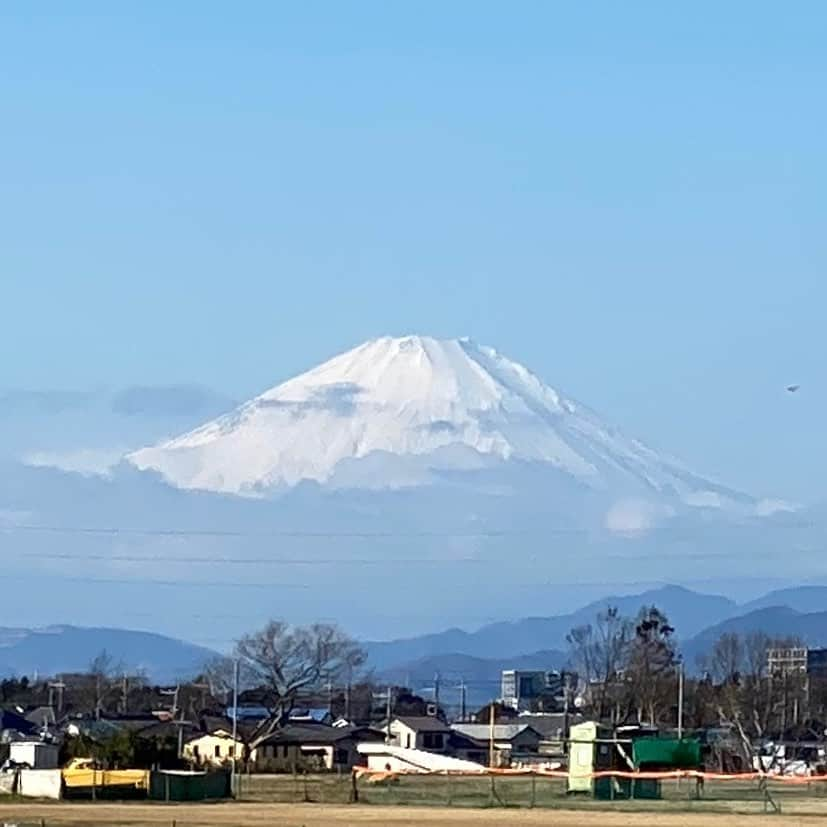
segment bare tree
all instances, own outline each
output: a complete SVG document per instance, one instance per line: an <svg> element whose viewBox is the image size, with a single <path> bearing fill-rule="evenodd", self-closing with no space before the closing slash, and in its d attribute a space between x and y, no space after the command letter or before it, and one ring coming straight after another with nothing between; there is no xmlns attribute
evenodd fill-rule
<svg viewBox="0 0 827 827"><path fill-rule="evenodd" d="M100 719L109 701L113 699L116 694L116 679L119 672L123 671L122 668L106 650L102 650L91 662L88 669L89 684L88 689L89 705L96 719Z"/></svg>
<svg viewBox="0 0 827 827"><path fill-rule="evenodd" d="M799 723L799 705L806 700L806 674L785 668L774 674L769 671L769 653L772 648L794 648L802 644L795 639L773 639L761 632L753 632L743 636L733 633L722 635L714 645L706 664L716 685L719 718L733 727L738 737L740 752L747 766L753 767L757 759L756 744L767 737L784 736L788 726Z"/></svg>
<svg viewBox="0 0 827 827"><path fill-rule="evenodd" d="M234 687L234 675L235 665L233 657L219 656L206 663L201 676L201 681L206 684L211 698L222 698L225 704L229 705ZM250 688L254 685L254 675L246 663L239 662L239 690Z"/></svg>
<svg viewBox="0 0 827 827"><path fill-rule="evenodd" d="M722 685L739 686L745 668L746 656L744 642L740 635L733 633L725 633L714 644L710 655L701 661L702 666L708 671L712 679L717 683Z"/></svg>
<svg viewBox="0 0 827 827"><path fill-rule="evenodd" d="M248 744L252 750L285 723L300 694L320 691L324 682L334 682L361 666L365 660L364 650L349 636L334 625L316 624L305 627L293 626L281 621L271 621L263 629L244 637L238 642L235 653L240 664L253 682L264 690L263 697L269 715L253 732Z"/></svg>
<svg viewBox="0 0 827 827"><path fill-rule="evenodd" d="M618 608L609 606L597 615L594 624L587 624L573 628L566 637L570 650L570 660L574 668L587 684L593 714L600 719L608 717L612 706L613 689L626 665L633 628L630 620L620 615Z"/></svg>

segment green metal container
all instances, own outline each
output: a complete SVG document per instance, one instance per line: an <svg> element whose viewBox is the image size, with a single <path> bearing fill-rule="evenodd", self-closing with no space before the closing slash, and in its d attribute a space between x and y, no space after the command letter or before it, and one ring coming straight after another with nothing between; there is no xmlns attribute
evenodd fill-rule
<svg viewBox="0 0 827 827"><path fill-rule="evenodd" d="M639 769L647 768L664 770L691 769L697 768L701 762L701 751L700 742L696 739L641 738L634 741L632 748L632 756L635 767Z"/></svg>
<svg viewBox="0 0 827 827"><path fill-rule="evenodd" d="M594 798L600 800L625 800L631 798L632 794L632 781L626 778L606 777L601 777L594 780L593 791Z"/></svg>
<svg viewBox="0 0 827 827"><path fill-rule="evenodd" d="M160 771L153 771L150 776L149 795L150 800L165 801L200 801L227 798L231 797L230 782L230 774L224 771L196 773Z"/></svg>
<svg viewBox="0 0 827 827"><path fill-rule="evenodd" d="M656 779L635 779L633 787L633 798L638 799L659 800L662 796L661 782Z"/></svg>

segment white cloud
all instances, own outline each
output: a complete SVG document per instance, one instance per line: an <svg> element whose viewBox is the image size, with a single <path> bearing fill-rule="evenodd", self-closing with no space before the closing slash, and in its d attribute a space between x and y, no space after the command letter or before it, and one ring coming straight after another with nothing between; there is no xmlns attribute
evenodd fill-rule
<svg viewBox="0 0 827 827"><path fill-rule="evenodd" d="M43 451L33 452L23 457L23 462L29 466L54 468L93 476L107 476L112 469L120 462L125 453L124 449L79 449L66 451Z"/></svg>
<svg viewBox="0 0 827 827"><path fill-rule="evenodd" d="M643 534L652 529L659 520L669 517L673 513L670 508L639 499L630 498L617 501L607 512L605 521L607 529L613 533L628 536L635 536Z"/></svg>
<svg viewBox="0 0 827 827"><path fill-rule="evenodd" d="M782 500L772 499L763 499L756 504L755 509L755 515L762 517L770 516L780 512L794 512L798 510L798 506Z"/></svg>
<svg viewBox="0 0 827 827"><path fill-rule="evenodd" d="M692 507L719 509L724 506L724 501L719 493L712 491L698 491L688 493L683 497L683 501L688 505Z"/></svg>

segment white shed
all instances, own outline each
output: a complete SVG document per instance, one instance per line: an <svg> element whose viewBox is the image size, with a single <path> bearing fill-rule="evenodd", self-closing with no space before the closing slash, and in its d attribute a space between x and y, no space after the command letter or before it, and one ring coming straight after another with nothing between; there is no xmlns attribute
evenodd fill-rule
<svg viewBox="0 0 827 827"><path fill-rule="evenodd" d="M18 764L25 764L32 769L58 769L58 747L53 744L37 741L17 741L9 744L10 751L9 756L10 760Z"/></svg>

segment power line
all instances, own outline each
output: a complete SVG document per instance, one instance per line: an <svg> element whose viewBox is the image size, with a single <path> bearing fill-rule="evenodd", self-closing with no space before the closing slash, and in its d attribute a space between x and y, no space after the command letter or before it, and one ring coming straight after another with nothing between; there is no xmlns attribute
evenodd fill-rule
<svg viewBox="0 0 827 827"><path fill-rule="evenodd" d="M176 528L144 528L113 526L74 526L23 524L0 524L0 533L32 533L93 536L176 537L231 539L261 539L274 538L297 539L356 539L367 540L398 539L489 539L533 536L575 536L588 537L612 533L598 526L592 529L569 527L538 526L533 528L424 530L400 529L383 531L345 530L267 529L263 530ZM810 529L818 527L813 520L784 524L784 529Z"/></svg>
<svg viewBox="0 0 827 827"><path fill-rule="evenodd" d="M257 531L243 530L195 529L146 529L127 527L66 526L20 524L0 526L0 531L10 533L19 532L114 536L186 537L247 538L260 538L357 539L436 538L492 538L530 535L533 531L529 529L480 529L433 531L419 530L366 531L319 531L278 529ZM567 535L588 534L588 530L571 528L544 528L539 531L544 535Z"/></svg>
<svg viewBox="0 0 827 827"><path fill-rule="evenodd" d="M263 557L195 556L166 554L134 554L74 552L36 552L20 552L16 558L17 563L32 560L100 562L107 563L154 563L177 564L261 566L326 566L349 565L391 567L397 565L429 565L448 566L457 564L478 566L489 565L502 566L501 557L484 557L462 556L431 557L427 556L386 558L341 556L337 557L280 557L276 554ZM579 549L566 552L554 550L553 559L556 563L566 559L581 560L595 558L601 561L621 561L628 562L666 559L662 551L653 550L641 553L616 552L599 549L588 552ZM686 551L674 556L676 560L724 560L743 556L739 551L700 548ZM824 547L785 549L785 553L800 555L824 555ZM750 559L773 558L778 557L779 549L751 550ZM525 556L524 562L537 564L544 555L533 552Z"/></svg>
<svg viewBox="0 0 827 827"><path fill-rule="evenodd" d="M311 584L305 583L280 583L209 581L194 581L167 579L101 578L93 578L61 575L49 573L35 572L24 574L0 574L0 581L6 580L31 581L34 575L39 580L45 579L88 584L177 587L200 588L204 587L265 589L306 590L311 589Z"/></svg>
<svg viewBox="0 0 827 827"><path fill-rule="evenodd" d="M399 563L408 564L432 563L444 566L447 560L437 558L396 558L392 560L372 558L355 558L351 557L333 558L296 558L262 557L248 558L179 556L154 554L149 555L98 554L63 552L26 552L19 555L18 560L55 560L105 562L151 563L149 562L237 565L342 565L350 564L386 566ZM495 563L501 566L501 561L467 557L453 559L452 562L471 563Z"/></svg>

